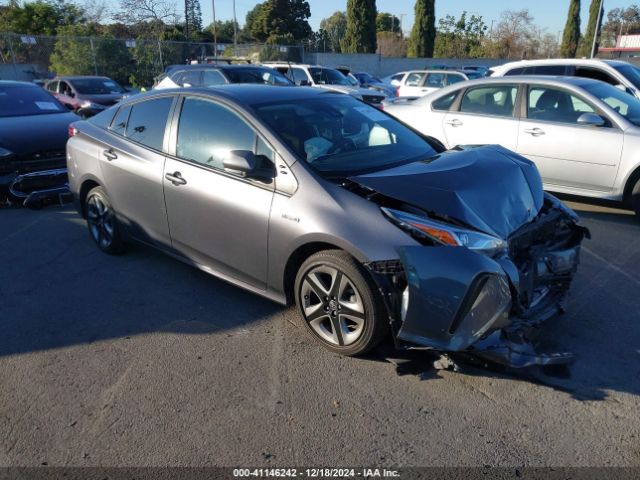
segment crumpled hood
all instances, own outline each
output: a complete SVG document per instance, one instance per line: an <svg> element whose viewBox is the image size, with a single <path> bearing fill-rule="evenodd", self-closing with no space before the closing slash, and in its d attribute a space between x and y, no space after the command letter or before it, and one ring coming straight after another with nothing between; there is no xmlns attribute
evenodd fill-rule
<svg viewBox="0 0 640 480"><path fill-rule="evenodd" d="M340 85L323 84L318 86L324 89L341 93L347 94L361 98L363 94L366 95L371 93L371 91L363 88L355 87Z"/></svg>
<svg viewBox="0 0 640 480"><path fill-rule="evenodd" d="M112 94L101 94L81 95L82 99L90 102L106 106L110 106L113 105L122 99L123 95L122 93L114 93Z"/></svg>
<svg viewBox="0 0 640 480"><path fill-rule="evenodd" d="M516 153L499 146L485 146L459 151L446 151L435 158L369 174L348 178L353 182L376 191L383 195L414 206L441 216L445 215L469 225L479 230L505 239L523 225L534 219L543 205L544 197L541 178L534 164Z"/></svg>

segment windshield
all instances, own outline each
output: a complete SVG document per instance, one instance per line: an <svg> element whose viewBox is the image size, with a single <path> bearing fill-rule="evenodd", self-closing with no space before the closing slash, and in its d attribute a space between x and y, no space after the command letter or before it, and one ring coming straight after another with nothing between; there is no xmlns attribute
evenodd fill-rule
<svg viewBox="0 0 640 480"><path fill-rule="evenodd" d="M67 112L68 110L46 91L39 87L28 85L13 84L11 85L0 85L0 117L10 117L47 114Z"/></svg>
<svg viewBox="0 0 640 480"><path fill-rule="evenodd" d="M287 78L275 70L267 68L240 68L236 69L229 69L225 70L225 74L228 76L232 83L241 83L262 84L286 86L291 86L292 82Z"/></svg>
<svg viewBox="0 0 640 480"><path fill-rule="evenodd" d="M348 96L327 95L321 97L283 102L258 104L253 106L257 113L296 154L319 172L342 177L384 169L403 164L432 157L438 153L427 141L392 118L379 110Z"/></svg>
<svg viewBox="0 0 640 480"><path fill-rule="evenodd" d="M321 85L323 84L351 86L348 80L343 74L336 70L326 68L310 67L309 72L315 83Z"/></svg>
<svg viewBox="0 0 640 480"><path fill-rule="evenodd" d="M83 78L81 79L73 79L69 81L77 91L78 93L87 95L114 94L125 93L125 89L116 82L108 78Z"/></svg>
<svg viewBox="0 0 640 480"><path fill-rule="evenodd" d="M360 78L361 82L368 83L382 83L381 80L367 73L360 73L356 75Z"/></svg>
<svg viewBox="0 0 640 480"><path fill-rule="evenodd" d="M615 87L605 83L598 82L597 84L592 84L582 87L589 93L601 100L630 122L640 127L640 100Z"/></svg>
<svg viewBox="0 0 640 480"><path fill-rule="evenodd" d="M483 77L483 76L481 73L473 71L469 71L471 72L464 72L468 79L470 80L477 79Z"/></svg>
<svg viewBox="0 0 640 480"><path fill-rule="evenodd" d="M629 64L625 65L615 65L614 68L630 81L637 89L640 89L640 69L632 65Z"/></svg>

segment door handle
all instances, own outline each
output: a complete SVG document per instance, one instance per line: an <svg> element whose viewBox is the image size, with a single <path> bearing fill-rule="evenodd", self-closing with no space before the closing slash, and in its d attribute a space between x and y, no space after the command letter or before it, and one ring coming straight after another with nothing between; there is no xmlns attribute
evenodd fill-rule
<svg viewBox="0 0 640 480"><path fill-rule="evenodd" d="M165 174L165 178L170 181L171 181L174 186L177 186L184 185L188 182L180 175L182 174L178 171L177 171L172 174L170 173Z"/></svg>
<svg viewBox="0 0 640 480"><path fill-rule="evenodd" d="M103 151L103 155L108 161L112 161L118 158L117 154L110 149L111 150L105 150Z"/></svg>
<svg viewBox="0 0 640 480"><path fill-rule="evenodd" d="M529 134L535 137L543 135L545 135L545 133L542 129L538 128L533 128L531 129L525 129L524 132L525 133Z"/></svg>
<svg viewBox="0 0 640 480"><path fill-rule="evenodd" d="M463 124L464 123L457 119L453 119L451 120L447 120L445 123L454 127L462 126Z"/></svg>

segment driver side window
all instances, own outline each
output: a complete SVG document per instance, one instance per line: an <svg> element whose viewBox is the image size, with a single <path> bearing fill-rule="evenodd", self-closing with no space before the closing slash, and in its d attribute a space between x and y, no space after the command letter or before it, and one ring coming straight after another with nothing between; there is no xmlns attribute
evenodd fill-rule
<svg viewBox="0 0 640 480"><path fill-rule="evenodd" d="M584 113L596 113L596 110L588 103L579 97L559 89L547 87L530 87L528 95L528 100L527 115L530 119L563 123L576 124L579 117Z"/></svg>
<svg viewBox="0 0 640 480"><path fill-rule="evenodd" d="M224 160L232 150L242 150L256 152L257 134L243 119L229 109L211 101L195 97L188 97L183 101L178 127L176 153L178 157L220 170L224 169ZM273 159L273 152L263 141L256 153L263 158Z"/></svg>

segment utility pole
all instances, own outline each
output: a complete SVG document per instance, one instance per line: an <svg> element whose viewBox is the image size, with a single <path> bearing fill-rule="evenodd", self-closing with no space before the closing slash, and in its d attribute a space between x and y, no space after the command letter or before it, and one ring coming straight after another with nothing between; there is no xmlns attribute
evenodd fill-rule
<svg viewBox="0 0 640 480"><path fill-rule="evenodd" d="M236 4L235 0L233 0L233 11L234 31L234 56L238 55L237 54L237 27L236 8Z"/></svg>
<svg viewBox="0 0 640 480"><path fill-rule="evenodd" d="M594 33L594 35L590 58L594 58L597 52L596 51L597 40L599 35L600 30L600 26L603 14L603 1L605 0L600 0L600 5L599 7L597 20L596 27Z"/></svg>
<svg viewBox="0 0 640 480"><path fill-rule="evenodd" d="M218 53L217 48L217 32L216 19L215 0L212 0L213 21L213 26L214 46L214 57L217 57Z"/></svg>
<svg viewBox="0 0 640 480"><path fill-rule="evenodd" d="M403 20L406 15L405 13L401 13L400 15L399 13L399 25L400 33L401 37L404 37L402 28Z"/></svg>

